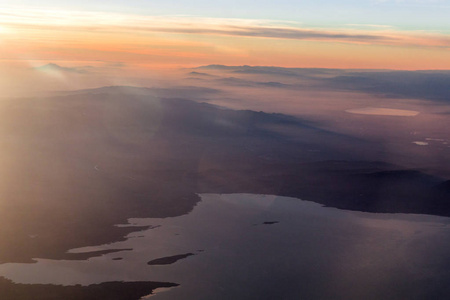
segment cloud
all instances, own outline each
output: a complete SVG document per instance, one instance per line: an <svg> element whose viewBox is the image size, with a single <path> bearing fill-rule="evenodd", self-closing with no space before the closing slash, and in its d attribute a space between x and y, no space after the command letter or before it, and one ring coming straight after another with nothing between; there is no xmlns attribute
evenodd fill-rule
<svg viewBox="0 0 450 300"><path fill-rule="evenodd" d="M261 27L226 26L228 27L214 29L202 28L152 28L151 30L162 32L178 33L224 35L250 37L281 38L279 39L313 40L327 40L353 42L367 42L382 41L386 42L399 39L396 37L368 34L355 34L342 32L330 31L311 30L307 29L289 28Z"/></svg>
<svg viewBox="0 0 450 300"><path fill-rule="evenodd" d="M105 64L107 67L116 68L122 68L126 67L126 64L122 62L105 62Z"/></svg>
<svg viewBox="0 0 450 300"><path fill-rule="evenodd" d="M51 63L45 65L32 68L38 71L49 72L64 72L73 73L84 74L89 73L89 70L95 68L90 66L76 67L64 67L57 64Z"/></svg>
<svg viewBox="0 0 450 300"><path fill-rule="evenodd" d="M347 109L346 112L354 114L372 115L387 116L405 116L409 117L418 115L419 113L418 111L406 110L397 109L383 108L371 107L367 107L365 108L364 108Z"/></svg>

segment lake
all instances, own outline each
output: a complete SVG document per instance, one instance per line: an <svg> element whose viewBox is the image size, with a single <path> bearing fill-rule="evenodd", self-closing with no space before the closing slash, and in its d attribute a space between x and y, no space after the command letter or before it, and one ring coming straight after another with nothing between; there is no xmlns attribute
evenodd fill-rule
<svg viewBox="0 0 450 300"><path fill-rule="evenodd" d="M148 230L134 232L128 235L125 241L69 250L75 253L116 249L128 249L80 261L37 259L35 264L9 263L0 265L0 275L19 283L47 283L68 285L79 284L85 285L109 281L163 281L179 283L178 287L158 290L149 299L160 299L445 299L450 293L450 218L424 215L392 214L377 214L341 210L298 199L278 196L243 194L200 194L202 199L189 214L170 218L131 218L128 223L116 226L150 226Z"/></svg>

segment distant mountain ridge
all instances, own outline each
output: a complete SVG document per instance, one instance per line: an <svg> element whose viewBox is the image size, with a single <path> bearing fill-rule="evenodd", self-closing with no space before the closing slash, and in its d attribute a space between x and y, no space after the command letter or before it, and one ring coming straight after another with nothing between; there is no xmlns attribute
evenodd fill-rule
<svg viewBox="0 0 450 300"><path fill-rule="evenodd" d="M237 74L254 74L284 76L290 77L305 78L317 81L321 85L323 89L337 89L363 92L380 95L387 97L412 98L439 101L450 101L450 70L416 70L412 71L406 70L366 69L338 69L316 68L292 68L265 66L250 66L246 65L240 66L209 65L196 68L206 70L217 70Z"/></svg>

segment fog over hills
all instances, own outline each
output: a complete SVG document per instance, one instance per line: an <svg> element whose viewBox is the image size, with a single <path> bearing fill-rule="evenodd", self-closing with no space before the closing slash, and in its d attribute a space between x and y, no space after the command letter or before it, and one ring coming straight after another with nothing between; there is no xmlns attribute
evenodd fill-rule
<svg viewBox="0 0 450 300"><path fill-rule="evenodd" d="M354 91L359 91L392 97L426 99L444 101L450 101L450 71L442 70L398 71L390 70L372 70L330 69L266 67L252 66L232 66L210 65L198 68L206 70L220 70L235 74L272 75L305 79L314 79L320 87L326 89L331 88Z"/></svg>
<svg viewBox="0 0 450 300"><path fill-rule="evenodd" d="M125 239L126 234L152 228L148 226L118 227L130 218L162 218L182 216L193 211L204 193L219 194L242 193L287 196L316 202L329 207L355 211L382 213L406 213L450 216L450 168L446 163L450 157L448 132L448 72L418 71L307 69L214 65L185 71L184 78L147 87L117 86L54 92L47 96L23 98L3 98L0 112L1 169L0 195L2 199L0 217L8 226L0 226L0 242L10 246L0 248L0 263L19 262L32 263L34 258L43 258L76 261L132 249L95 250L82 253L67 253L69 249L110 243ZM74 293L79 296L106 295L112 286L125 295L130 289L143 296L158 287L177 285L169 282L107 282L99 285L58 287L50 285L19 285L2 278L0 288L9 290L12 299L25 299L37 291L54 291L58 297ZM154 258L171 261L187 251ZM278 224L274 219L261 224Z"/></svg>
<svg viewBox="0 0 450 300"><path fill-rule="evenodd" d="M310 121L282 114L227 109L214 105L178 98L160 98L149 95L138 88L109 87L48 98L11 100L2 111L1 128L4 170L10 170L2 183L2 198L7 199L1 218L11 226L1 228L1 237L12 246L0 251L0 261L29 261L34 257L70 257L65 251L70 248L118 239L127 232L127 228L111 227L131 217L159 217L180 215L189 212L198 200L197 193L254 193L293 196L345 209L379 212L402 212L450 215L449 190L444 178L428 175L408 167L385 162L369 150L375 146L370 141L322 129Z"/></svg>

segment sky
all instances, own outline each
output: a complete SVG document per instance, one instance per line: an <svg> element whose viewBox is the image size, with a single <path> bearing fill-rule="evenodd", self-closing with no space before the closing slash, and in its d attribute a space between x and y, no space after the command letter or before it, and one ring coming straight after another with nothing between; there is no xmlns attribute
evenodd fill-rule
<svg viewBox="0 0 450 300"><path fill-rule="evenodd" d="M283 0L279 1L225 0L210 1L200 0L159 1L133 0L88 1L48 0L34 1L30 0L0 1L0 76L0 89L16 85L15 80L19 75L26 80L26 75L17 70L34 69L49 63L63 67L52 73L56 78L73 67L72 73L88 73L94 70L103 76L111 78L127 74L127 78L136 77L151 70L166 70L212 64L334 68L378 69L450 69L450 0L381 0L343 1L319 0L313 1Z"/></svg>
<svg viewBox="0 0 450 300"><path fill-rule="evenodd" d="M81 0L77 1L61 0L43 0L38 2L40 8L57 8L71 10L122 12L149 15L185 15L221 18L265 19L302 22L318 26L350 23L394 25L402 28L422 30L449 30L450 22L448 16L450 5L449 1L445 0L344 0L339 1L329 0L311 0L307 1L291 0L280 0L275 2L267 0L218 0L214 1L204 0L168 0L164 1L158 0L134 0L126 1L122 0L98 1ZM36 7L36 1L30 0L14 0L14 6ZM11 1L1 0L0 5L7 6Z"/></svg>

